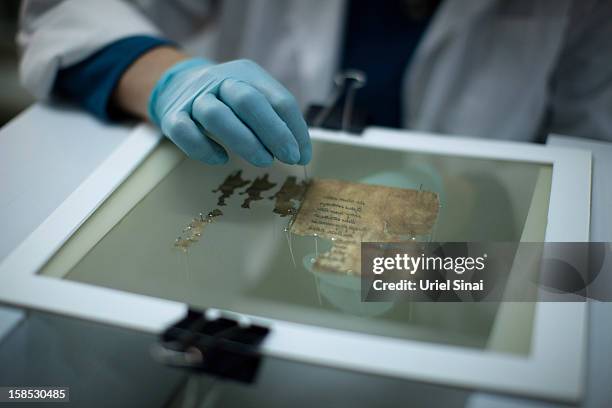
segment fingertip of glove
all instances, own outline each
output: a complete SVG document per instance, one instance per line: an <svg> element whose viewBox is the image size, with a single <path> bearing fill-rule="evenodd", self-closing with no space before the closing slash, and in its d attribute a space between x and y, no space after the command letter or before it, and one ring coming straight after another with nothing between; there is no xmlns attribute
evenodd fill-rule
<svg viewBox="0 0 612 408"><path fill-rule="evenodd" d="M229 159L230 158L226 155L224 156L220 155L216 155L212 157L211 157L206 160L206 163L212 165L222 165L227 163Z"/></svg>
<svg viewBox="0 0 612 408"><path fill-rule="evenodd" d="M300 158L297 164L304 165L310 163L312 156L312 150L309 146L301 152Z"/></svg>
<svg viewBox="0 0 612 408"><path fill-rule="evenodd" d="M281 154L278 158L282 161L288 164L297 164L300 159L300 153L296 145L295 147L289 146L286 146L279 148Z"/></svg>

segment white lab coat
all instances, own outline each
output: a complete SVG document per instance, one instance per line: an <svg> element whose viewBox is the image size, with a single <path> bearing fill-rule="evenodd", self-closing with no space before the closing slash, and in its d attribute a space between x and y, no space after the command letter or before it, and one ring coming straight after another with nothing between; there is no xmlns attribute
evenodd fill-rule
<svg viewBox="0 0 612 408"><path fill-rule="evenodd" d="M550 132L612 140L612 0L444 0L416 51L402 83L404 125L412 129L489 138L517 140L534 140ZM39 98L48 97L57 70L75 63L116 39L133 34L165 35L185 45L188 50L221 61L237 58L248 58L256 61L291 90L303 106L313 102L322 102L328 95L340 52L345 4L343 0L230 0L220 1L190 0L137 0L129 3L117 0L32 0L24 2L18 41L22 49L20 72L24 85Z"/></svg>

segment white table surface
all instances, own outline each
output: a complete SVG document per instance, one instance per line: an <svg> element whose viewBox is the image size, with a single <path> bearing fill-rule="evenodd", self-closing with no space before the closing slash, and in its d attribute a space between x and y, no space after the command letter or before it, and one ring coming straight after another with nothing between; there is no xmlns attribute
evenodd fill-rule
<svg viewBox="0 0 612 408"><path fill-rule="evenodd" d="M0 260L9 253L29 234L127 137L132 127L128 125L111 125L102 123L80 111L65 107L33 105L6 125L0 131L0 255ZM606 407L612 399L612 388L609 381L612 376L612 303L594 303L590 304L589 352L586 407ZM612 242L612 143L600 142L556 136L547 141L551 145L581 148L593 152L592 208L591 215L591 241ZM466 405L473 407L547 407L556 406L547 403L480 393L474 393ZM19 320L20 312L4 309L0 316L0 327L4 332ZM608 268L599 277L599 283L612 287L612 269Z"/></svg>

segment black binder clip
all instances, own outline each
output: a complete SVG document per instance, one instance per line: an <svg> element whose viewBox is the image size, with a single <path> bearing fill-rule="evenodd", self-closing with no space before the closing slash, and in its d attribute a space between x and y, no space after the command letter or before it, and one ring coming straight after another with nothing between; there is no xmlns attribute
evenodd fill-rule
<svg viewBox="0 0 612 408"><path fill-rule="evenodd" d="M240 321L227 317L208 317L205 312L190 309L185 317L168 328L161 334L160 342L153 347L152 352L155 359L165 364L188 369L213 375L217 377L250 383L254 381L261 359L259 346L269 332L268 328L262 326Z"/></svg>
<svg viewBox="0 0 612 408"><path fill-rule="evenodd" d="M307 122L309 126L343 131L355 134L361 134L367 125L367 113L355 108L354 104L355 94L359 88L362 88L366 83L367 78L364 72L356 70L347 70L336 75L334 79L335 89L325 106L315 105L311 105L308 109L305 116Z"/></svg>

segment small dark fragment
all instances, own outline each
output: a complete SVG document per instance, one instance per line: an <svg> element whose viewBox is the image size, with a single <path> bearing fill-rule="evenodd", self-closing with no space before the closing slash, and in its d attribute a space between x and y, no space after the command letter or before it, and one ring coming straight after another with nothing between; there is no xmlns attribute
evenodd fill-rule
<svg viewBox="0 0 612 408"><path fill-rule="evenodd" d="M220 192L222 193L218 200L217 205L221 206L225 206L226 204L225 200L231 196L236 190L249 184L250 180L242 179L241 175L242 171L238 170L227 176L223 183L216 189L211 192Z"/></svg>
<svg viewBox="0 0 612 408"><path fill-rule="evenodd" d="M244 201L241 208L250 208L250 202L260 200L262 199L261 193L274 187L277 183L271 183L268 179L269 175L266 174L261 177L257 177L252 183L245 191L239 194L248 194L248 197Z"/></svg>

